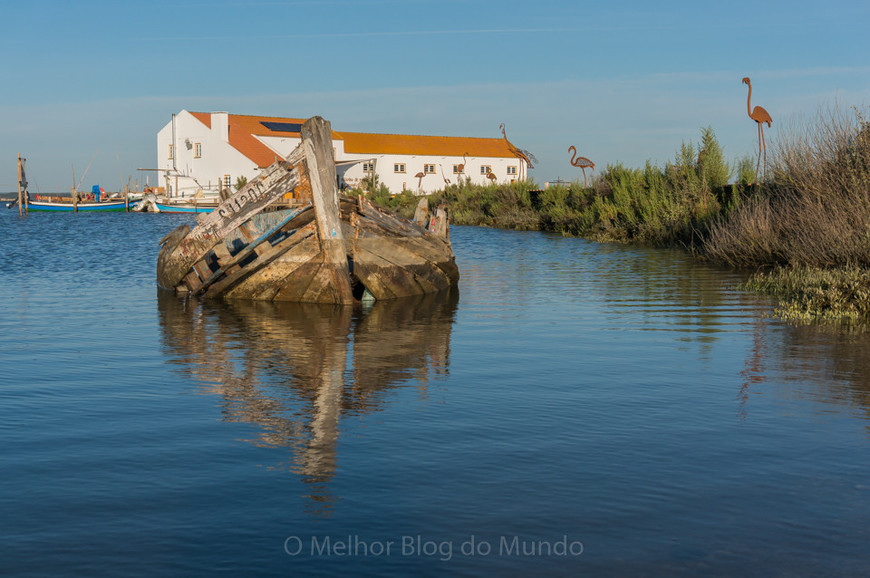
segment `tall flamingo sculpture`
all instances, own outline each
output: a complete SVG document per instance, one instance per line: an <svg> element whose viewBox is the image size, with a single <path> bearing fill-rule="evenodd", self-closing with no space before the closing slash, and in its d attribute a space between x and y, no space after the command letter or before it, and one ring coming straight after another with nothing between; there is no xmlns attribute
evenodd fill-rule
<svg viewBox="0 0 870 578"><path fill-rule="evenodd" d="M573 145L569 147L568 151L572 153L570 164L575 167L581 168L584 178L584 187L588 186L585 173L585 168L590 168L594 170L595 165L592 161L585 157L580 156L576 156L576 149Z"/></svg>
<svg viewBox="0 0 870 578"><path fill-rule="evenodd" d="M752 110L751 101L752 88L749 77L743 77L742 82L748 86L747 111L750 118L757 123L759 144L757 168L756 169L756 175L758 175L761 164L762 150L764 151L764 169L766 173L766 147L763 130L763 124L766 122L769 128L772 124L772 117L763 107L757 106Z"/></svg>

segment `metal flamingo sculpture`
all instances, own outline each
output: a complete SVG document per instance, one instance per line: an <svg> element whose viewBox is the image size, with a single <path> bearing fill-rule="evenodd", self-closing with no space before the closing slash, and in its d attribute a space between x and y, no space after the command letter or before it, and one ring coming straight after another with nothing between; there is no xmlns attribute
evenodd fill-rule
<svg viewBox="0 0 870 578"><path fill-rule="evenodd" d="M509 141L506 135L506 127L504 123L501 123L499 127L508 146L512 153L520 159L525 161L530 169L534 168L533 162L537 163L538 161L532 153L526 150L518 148Z"/></svg>
<svg viewBox="0 0 870 578"><path fill-rule="evenodd" d="M772 117L763 107L757 106L752 110L751 101L752 88L749 77L743 77L742 82L748 85L747 110L749 117L757 123L759 144L757 168L756 169L756 180L758 175L761 164L762 149L764 153L764 169L766 173L766 147L763 130L763 124L766 122L769 128L772 124Z"/></svg>
<svg viewBox="0 0 870 578"><path fill-rule="evenodd" d="M570 164L575 167L581 168L584 178L584 187L588 186L585 173L585 168L590 168L594 170L595 165L592 161L587 158L580 156L576 156L576 149L573 145L569 147L568 151L572 153Z"/></svg>
<svg viewBox="0 0 870 578"><path fill-rule="evenodd" d="M461 184L462 175L464 174L464 170L467 163L467 159L466 158L468 154L467 152L463 154L463 163L458 165L457 168L457 173L459 176L457 177L460 184Z"/></svg>
<svg viewBox="0 0 870 578"><path fill-rule="evenodd" d="M422 172L418 172L415 176L415 178L418 178L418 191L420 190L421 186L422 180L425 176L424 172L420 171Z"/></svg>

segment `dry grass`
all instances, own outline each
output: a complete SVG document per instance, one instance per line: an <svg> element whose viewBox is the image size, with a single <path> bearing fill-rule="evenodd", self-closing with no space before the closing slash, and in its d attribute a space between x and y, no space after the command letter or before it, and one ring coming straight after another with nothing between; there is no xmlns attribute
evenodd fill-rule
<svg viewBox="0 0 870 578"><path fill-rule="evenodd" d="M773 180L761 187L755 197L712 227L705 247L708 258L739 267L783 265L826 268L850 266L870 266L870 126L857 111L845 113L836 108L822 111L813 123L793 124L773 148L772 160Z"/></svg>

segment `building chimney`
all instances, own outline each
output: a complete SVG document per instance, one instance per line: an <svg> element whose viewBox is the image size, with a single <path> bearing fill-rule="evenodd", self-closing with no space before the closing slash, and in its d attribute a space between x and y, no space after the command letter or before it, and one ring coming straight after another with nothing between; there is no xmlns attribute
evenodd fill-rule
<svg viewBox="0 0 870 578"><path fill-rule="evenodd" d="M229 138L228 116L228 112L211 112L211 129L216 132L219 139L223 142L228 142Z"/></svg>

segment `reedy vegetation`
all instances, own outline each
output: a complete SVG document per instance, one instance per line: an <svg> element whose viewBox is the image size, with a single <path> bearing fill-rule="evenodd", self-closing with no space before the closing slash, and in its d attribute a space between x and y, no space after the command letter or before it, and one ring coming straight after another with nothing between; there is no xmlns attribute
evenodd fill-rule
<svg viewBox="0 0 870 578"><path fill-rule="evenodd" d="M858 110L848 114L837 108L822 111L814 121L787 126L769 153L770 180L755 186L755 158L743 157L730 167L711 127L702 129L699 143L683 142L672 161L661 168L649 162L641 169L627 168L620 164L610 165L585 189L579 181L542 190L532 181L482 186L461 182L430 195L430 203L448 205L453 223L525 230L544 230L598 240L687 247L699 258L740 268L753 268L759 271L746 286L751 289L775 295L786 301L779 311L792 320L822 319L866 323L870 320L870 131L870 125ZM382 185L373 191L374 200L411 217L418 198L408 191L392 197Z"/></svg>
<svg viewBox="0 0 870 578"><path fill-rule="evenodd" d="M541 190L534 181L523 181L507 184L474 185L465 180L430 195L430 205L445 204L450 208L452 222L461 225L477 225L524 230L542 230L606 241L633 242L661 245L680 243L693 244L702 239L713 220L738 206L740 198L748 193L751 178L741 169L741 181L734 185L728 184L731 172L712 128L702 129L700 143L683 143L674 160L661 168L648 162L643 169L626 168L622 164L608 165L602 174L592 179L592 187L585 187L578 181ZM418 199L410 190L392 197L386 188L376 183L367 183L374 202L394 209L406 216L411 216ZM751 158L737 162L740 167L752 166Z"/></svg>

